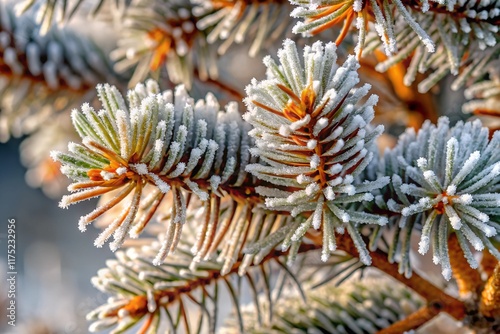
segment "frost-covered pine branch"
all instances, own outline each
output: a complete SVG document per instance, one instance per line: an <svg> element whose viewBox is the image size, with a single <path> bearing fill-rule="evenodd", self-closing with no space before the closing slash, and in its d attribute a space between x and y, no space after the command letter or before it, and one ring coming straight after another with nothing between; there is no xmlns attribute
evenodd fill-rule
<svg viewBox="0 0 500 334"><path fill-rule="evenodd" d="M106 194L111 195L93 211L80 219L79 228L84 231L86 226L115 206L123 201L122 211L115 217L94 242L100 248L112 235L115 240L109 244L112 250L119 248L128 236L137 237L146 226L164 200L169 201L170 205L166 216L160 220L168 222L162 245L154 262L159 265L169 253L175 250L190 207L199 208L199 203L194 204L193 194L204 208L201 228L195 251L199 259L209 257L224 236L231 238L232 244L226 244L225 261L225 270L233 264L245 241L251 219L254 215L252 199L252 188L245 185L249 178L244 167L252 160L248 151L253 142L248 135L249 125L244 123L234 103L227 104L226 111L221 111L218 103L213 95L208 94L204 100L194 101L187 93L184 86L179 86L173 91L160 92L157 82L149 81L145 84L139 84L127 93L127 103L115 87L101 84L96 88L104 109L97 111L87 104L72 112L73 123L82 140L82 144L69 143L69 153L53 152L52 157L62 164L61 171L76 182L68 187L73 194L64 196L60 203L63 208L75 203ZM220 203L227 195L229 204Z"/></svg>
<svg viewBox="0 0 500 334"><path fill-rule="evenodd" d="M499 68L500 63L500 59L498 59L492 63L489 69L489 78L485 80L480 80L474 84L469 86L465 91L465 97L470 100L464 104L462 108L464 112L471 113L478 115L494 116L497 122L500 121L500 72ZM493 124L497 128L498 130L498 124Z"/></svg>
<svg viewBox="0 0 500 334"><path fill-rule="evenodd" d="M291 25L289 18L290 7L287 0L272 0L268 1L254 0L237 0L225 1L211 0L207 1L203 0L191 0L194 6L193 11L194 15L199 18L197 22L197 28L202 31L207 31L206 39L209 44L213 44L220 40L223 41L217 48L219 54L224 54L234 42L238 44L251 41L249 52L250 56L255 56L260 50L264 44L269 44L283 37L284 34Z"/></svg>
<svg viewBox="0 0 500 334"><path fill-rule="evenodd" d="M339 287L330 285L316 289L306 289L307 303L305 303L298 297L285 296L276 301L275 305L269 306L266 301L262 301L263 307L267 309L271 308L274 321L270 324L258 324L258 314L252 304L243 308L242 313L245 325L244 333L292 333L297 331L305 333L374 333L389 326L416 311L423 303L420 298L407 290L401 285L383 278L368 277L362 281L350 280ZM240 333L235 316L227 320L225 325L220 332L226 334Z"/></svg>
<svg viewBox="0 0 500 334"><path fill-rule="evenodd" d="M447 313L461 324L479 332L496 332L500 319L500 266L500 132L452 111L460 109L479 115L498 115L498 61L500 54L500 0L462 1L414 0L144 0L92 1L22 0L14 11L38 14L37 23L0 4L0 138L38 131L23 144L23 156L35 177L58 166L73 182L59 204L63 208L88 199L99 198L96 209L81 216L78 226L82 232L91 224L102 229L94 244L99 248L108 242L115 255L91 282L111 298L88 315L91 331L108 330L112 333L217 332L222 307L228 299L233 303L234 317L227 321L223 332L261 332L402 333L427 323L439 313ZM108 55L117 62L112 71L106 49L50 24L69 20L76 10L93 4L108 17L106 29L116 29L118 47ZM205 85L214 85L242 100L238 91L248 82L244 75L262 75L250 58L238 59L242 51L256 57L265 48L273 50L288 33L296 33L294 40L285 39L275 58L264 57L265 79L253 79L247 87L243 112L236 101L218 105L224 98L207 92ZM422 255L431 249L445 279L455 278L459 290L453 284L433 285L410 260L415 237ZM466 104L435 93L445 88L447 74L455 75L449 89L465 89ZM383 279L367 277L370 265L407 286L406 290ZM70 120L78 135L62 153L60 137L67 137ZM360 67L376 89L360 82ZM383 149L395 139L409 125L395 147ZM102 39L112 47L114 42L104 29ZM116 85L134 87L124 96ZM53 145L50 164L43 152ZM68 113L82 99L88 103ZM48 172L40 181L58 178ZM456 123L437 117L446 113ZM375 117L380 111L391 119ZM383 107L374 109L380 97ZM255 306L244 307L250 298ZM379 120L391 127L374 124ZM339 289L333 285L348 283Z"/></svg>
<svg viewBox="0 0 500 334"><path fill-rule="evenodd" d="M248 165L245 169L269 185L257 187L257 192L266 198L266 206L270 209L290 212L293 217L307 215L306 219L284 228L274 237L283 240L283 249L287 249L292 241L301 240L309 228L322 229L324 237L322 259L326 261L330 253L336 249L335 233L344 233L345 229L356 244L363 263L370 264L370 257L360 234L357 229L357 224L369 224L386 225L386 217L346 209L345 204L356 202L369 202L374 198L370 192L387 184L389 178L381 178L371 182L364 182L358 178L373 157L372 147L375 140L383 130L382 126L373 128L370 123L374 115L373 105L377 102L377 96L373 95L361 102L370 89L369 85L355 87L359 81L356 70L359 66L354 57L350 56L343 65L337 65L336 46L332 42L324 45L320 42L305 47L301 58L293 41L285 40L283 48L278 51L279 65L270 56L263 59L268 71L266 80L258 81L254 79L248 87L246 103L249 109L244 118L255 127L249 134L256 140L256 147L251 149L252 155L259 157L261 162Z"/></svg>
<svg viewBox="0 0 500 334"><path fill-rule="evenodd" d="M488 129L482 126L479 120L472 122L459 122L451 128L448 118L442 116L436 126L427 121L418 132L408 129L399 139L397 146L385 153L385 163L380 165L380 170L392 179L389 187L376 202L383 208L400 214L394 217L395 240L391 243L392 253L401 252L400 270L411 276L410 252L409 241L412 234L420 229L419 254L426 254L432 244L434 264L441 264L443 277L451 279L452 269L450 263L448 248L448 235L455 232L468 264L473 268L477 268L478 264L471 249L478 251L486 249L499 260L500 254L497 248L497 235L500 230L499 210L500 204L500 132L495 132L490 140ZM402 241L407 246L400 246Z"/></svg>
<svg viewBox="0 0 500 334"><path fill-rule="evenodd" d="M77 12L83 12L82 7L86 7L86 5L91 4L92 8L89 13L94 16L108 4L112 4L115 10L126 6L130 0L100 0L94 1L78 0L74 1L62 0L23 0L16 3L15 10L17 16L25 15L25 13L35 11L37 23L41 26L40 34L45 35L50 29L53 24L63 25L71 20Z"/></svg>
<svg viewBox="0 0 500 334"><path fill-rule="evenodd" d="M110 61L93 42L68 29L60 30L54 27L43 37L39 37L40 27L28 16L16 17L8 4L0 3L0 56L2 60L0 67L0 107L2 111L0 115L0 141L7 141L11 134L17 137L34 131L48 120L53 115L67 110L85 101L91 101L94 95L93 87L100 81L114 82L118 78L112 70Z"/></svg>
<svg viewBox="0 0 500 334"><path fill-rule="evenodd" d="M344 24L336 42L337 46L348 34L350 28L353 24L359 32L355 52L359 58L363 51L370 52L381 46L389 59L376 66L379 71L385 71L396 63L411 58L404 84L410 85L415 79L417 72L423 73L430 69L435 71L419 84L420 92L426 92L449 72L456 76L469 63L478 63L482 58L486 58L488 53L483 50L494 48L499 40L500 7L496 1L450 1L446 2L432 1L406 1L396 0L374 1L353 0L347 1L294 1L298 7L292 12L292 16L306 19L294 27L294 33L315 34L331 27ZM456 85L463 82L463 78L459 78Z"/></svg>
<svg viewBox="0 0 500 334"><path fill-rule="evenodd" d="M218 74L216 63L215 52L209 48L206 40L196 28L197 18L192 15L192 6L189 1L176 0L172 1L138 0L128 8L122 20L123 27L118 42L118 48L111 53L111 57L118 62L115 68L120 72L131 68L135 71L129 85L135 85L153 74L156 78L163 68L166 68L170 81L176 84L183 83L189 90L192 84L192 77L196 66L202 78L217 78Z"/></svg>
<svg viewBox="0 0 500 334"><path fill-rule="evenodd" d="M230 269L226 276L220 274L224 265L212 259L194 268L190 265L194 256L190 250L194 246L192 234L184 236L175 254L168 258L162 265L156 266L151 263L162 246L154 240L150 245L116 252L116 260L107 261L107 267L100 270L92 280L93 286L110 296L109 300L89 313L86 318L92 322L89 328L90 333L114 328L110 333L121 333L128 329L142 333L153 333L169 331L178 332L189 332L216 333L219 312L225 311L220 302L226 298L231 300L233 309L238 314L242 313L243 302L242 291L249 292L257 300L267 291L264 301L256 304L260 317L259 321L270 320L265 314L264 303L273 303L270 291L279 290L291 283L296 288L301 288L294 273L281 262L280 257L285 254L278 251L267 256L260 265L247 271L239 277L235 277L242 263L240 258ZM305 245L299 252L306 252L315 249L315 245ZM239 329L249 325L240 315ZM265 280L264 286L260 281Z"/></svg>
<svg viewBox="0 0 500 334"><path fill-rule="evenodd" d="M426 73L427 75L418 85L418 90L422 93L427 92L449 73L457 77L451 86L452 89L457 90L473 79L478 79L491 60L498 59L499 53L498 43L500 39L499 29L500 15L500 7L493 7L489 4L481 2L476 4L469 2L461 7L458 3L454 13L450 13L445 10L427 13L417 13L416 15L423 29L431 35L436 45L435 52L431 53L422 45L418 43L417 34L406 27L401 17L396 22L395 32L396 37L401 46L396 53L389 55L388 59L378 64L376 70L384 72L396 64L406 60L410 61L404 79L405 85L412 85L419 73ZM367 53L379 46L377 35L373 33L367 37Z"/></svg>

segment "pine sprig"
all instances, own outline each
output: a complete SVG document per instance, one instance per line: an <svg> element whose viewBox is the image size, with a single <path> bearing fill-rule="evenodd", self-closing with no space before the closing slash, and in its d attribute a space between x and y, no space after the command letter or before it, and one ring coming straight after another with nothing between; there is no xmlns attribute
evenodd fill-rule
<svg viewBox="0 0 500 334"><path fill-rule="evenodd" d="M256 320L257 314L252 305L245 307L242 313L245 325L244 333L291 333L295 332L306 333L374 333L404 318L415 311L424 304L422 300L399 284L395 285L392 281L381 278L368 277L361 281L350 280L339 287L330 285L315 289L306 289L307 303L303 303L298 297L283 297L272 306L273 320L270 324L261 325ZM220 332L227 334L240 333L234 316L225 322L226 323ZM263 307L270 308L264 301Z"/></svg>
<svg viewBox="0 0 500 334"><path fill-rule="evenodd" d="M473 8L456 8L457 16L446 12L424 13L419 13L415 15L421 23L422 28L432 36L437 48L434 53L430 53L421 45L417 41L416 33L405 27L403 23L397 24L395 28L396 38L400 44L404 46L385 61L378 64L376 68L378 71L385 72L392 66L406 59L411 59L404 80L405 85L411 85L416 79L418 73L434 72L418 83L418 88L421 93L425 93L447 75L451 73L457 77L451 87L456 91L473 78L478 78L482 70L491 58L498 54L498 42L500 38L498 31L498 25L488 23L489 16L476 17L462 16L458 13L481 12L489 12L496 21L500 21L500 9L495 10L478 4ZM377 37L373 33L367 37L367 47L365 51L369 52L379 45ZM399 21L404 21L400 17Z"/></svg>
<svg viewBox="0 0 500 334"><path fill-rule="evenodd" d="M399 250L401 254L400 271L411 276L410 247L401 247L401 241L409 245L410 236L417 230L421 230L419 253L424 254L433 246L433 262L441 265L443 276L447 279L451 278L451 269L448 246L448 234L455 233L467 261L472 268L477 268L478 264L470 248L480 251L486 248L500 260L500 254L494 244L496 236L500 229L498 210L500 195L500 132L495 132L492 138L488 139L489 131L478 121L464 123L460 122L450 128L448 118L440 118L437 127L426 121L418 133L408 129L400 138L397 146L386 153L385 163L380 165L381 171L392 178L389 191L384 191L382 196L376 201L383 209L398 213L393 219L395 234L390 253L394 256Z"/></svg>
<svg viewBox="0 0 500 334"><path fill-rule="evenodd" d="M16 15L20 16L31 10L35 10L36 14L36 21L41 25L40 34L44 35L49 31L53 24L63 25L70 21L74 17L76 13L81 11L82 7L91 1L79 0L74 1L62 0L25 0L18 3L15 8ZM106 3L113 3L115 11L128 5L129 0L116 0L112 1L102 0L92 2L93 8L89 10L92 16L96 15L104 8Z"/></svg>
<svg viewBox="0 0 500 334"><path fill-rule="evenodd" d="M416 73L434 70L419 86L419 91L425 93L449 72L457 76L462 69L462 75L453 86L461 86L469 74L464 68L472 62L477 63L489 55L485 50L495 47L500 39L498 27L500 20L500 9L496 1L458 1L441 2L435 1L407 1L395 0L373 1L298 1L294 3L299 6L291 13L293 17L305 18L305 22L300 22L293 28L295 33L315 34L342 23L343 27L336 41L337 46L346 36L353 23L358 31L358 39L355 52L359 59L362 52L370 52L381 46L389 58L377 66L378 71L385 71L395 64L411 57L411 61L404 83L410 85L415 79Z"/></svg>
<svg viewBox="0 0 500 334"><path fill-rule="evenodd" d="M39 37L40 27L28 16L16 17L8 5L0 4L0 106L2 110L0 117L0 141L7 141L10 134L17 136L33 132L53 115L69 109L83 100L92 100L94 93L92 88L100 81L115 82L116 74L112 71L110 62L92 42L76 35L69 29L59 30L55 28L51 30L43 37Z"/></svg>
<svg viewBox="0 0 500 334"><path fill-rule="evenodd" d="M142 81L151 74L157 78L162 68L166 68L170 81L176 84L184 84L189 90L191 87L193 74L196 67L201 79L211 78L216 79L218 75L215 53L209 48L204 36L196 29L197 19L192 13L192 5L187 1L176 0L170 1L139 0L128 9L123 19L123 32L118 42L118 48L112 52L111 57L117 61L116 70L121 71L134 67L134 74L130 82L130 86Z"/></svg>
<svg viewBox="0 0 500 334"><path fill-rule="evenodd" d="M213 44L221 39L222 43L217 48L219 54L224 54L234 42L238 44L245 42L246 39L252 39L249 54L255 56L265 43L270 43L280 38L286 31L290 23L288 17L290 9L287 1L281 0L272 0L268 1L254 0L233 0L227 1L213 0L209 1L199 0L191 0L194 6L193 11L194 15L199 18L197 22L197 29L208 32L206 39L209 44Z"/></svg>
<svg viewBox="0 0 500 334"><path fill-rule="evenodd" d="M160 92L157 82L149 81L145 85L139 84L127 93L127 103L116 88L108 85L96 87L104 109L97 111L85 103L80 111L74 110L72 114L73 123L84 144L69 143L69 153L53 152L52 157L62 164L62 172L75 181L68 189L74 194L64 196L60 203L61 207L110 193L111 197L92 212L82 217L79 223L80 230L84 231L87 225L121 202L127 201L122 210L94 242L100 248L113 234L114 240L109 246L114 250L120 247L128 235L136 238L149 222L164 199L170 202L170 210L163 220L169 220L160 250L154 264L160 264L170 252L174 251L179 240L189 207L199 208L199 203L193 204L192 193L201 202L205 210L198 246L194 252L200 257L209 257L210 246L220 243L223 236L228 235L234 243L227 244L225 268L230 267L237 257L246 239L254 203L251 196L256 197L244 167L251 161L248 151L253 142L247 135L250 125L243 123L235 102L227 105L226 112L220 111L218 102L212 94L195 103L183 86L179 86L173 91ZM220 202L227 195L229 204L224 207Z"/></svg>
<svg viewBox="0 0 500 334"><path fill-rule="evenodd" d="M281 289L286 282L297 282L293 273L283 264L277 265L280 256L285 254L278 251L268 255L261 264L238 277L234 277L242 263L240 257L225 275L221 274L222 264L213 260L200 264L195 270L190 266L193 256L190 249L193 245L190 241L182 240L176 253L160 266L150 264L161 246L157 242L140 249L130 248L123 252L116 252L117 260L107 261L107 268L100 270L92 280L93 285L101 291L112 296L108 302L89 313L87 319L94 322L89 327L90 332L94 332L114 327L113 334L121 333L127 329L134 328L141 333L157 333L160 328L188 332L197 328L198 332L215 333L216 329L221 297L228 293L236 313L241 314L242 303L241 296L242 288L250 292L255 298L261 322L265 319L269 319L264 310L260 310L259 296L267 296L268 303L272 303L270 293L274 288ZM315 245L303 245L300 252L306 252L315 249ZM284 274L285 281L273 283L280 274ZM198 308L199 312L194 312L192 306ZM137 323L143 324L137 329ZM244 323L239 324L243 329ZM262 285L260 280L266 283Z"/></svg>
<svg viewBox="0 0 500 334"><path fill-rule="evenodd" d="M255 127L250 134L256 141L256 147L251 150L252 155L260 157L260 162L248 165L246 170L270 185L257 187L257 192L266 198L266 206L270 209L290 212L293 217L303 215L307 218L284 228L268 238L283 240L282 248L287 249L292 241L300 241L309 228L322 229L324 234L322 259L326 261L330 253L336 249L335 233L343 233L346 229L358 247L361 261L366 264L370 264L370 258L360 234L356 229L357 224L371 224L384 225L388 221L383 217L348 209L345 205L355 202L370 202L373 198L370 192L387 184L389 178L381 178L372 182L364 182L358 178L373 157L372 145L382 131L382 125L374 129L369 125L374 115L373 106L377 101L377 96L371 96L362 104L361 99L368 93L369 85L355 87L359 81L357 73L358 64L354 57L349 57L341 67L336 64L335 44L331 43L324 46L319 42L304 48L303 66L294 42L287 39L278 54L280 65L268 56L263 60L268 69L268 80L254 81L247 88L248 97L246 101L249 111L243 117Z"/></svg>
<svg viewBox="0 0 500 334"><path fill-rule="evenodd" d="M493 61L489 69L489 79L481 80L469 86L465 91L465 97L470 100L464 104L462 108L463 112L472 113L478 115L493 116L500 120L500 72L498 68L499 59ZM493 127L498 128L498 124L493 124Z"/></svg>
<svg viewBox="0 0 500 334"><path fill-rule="evenodd" d="M341 23L343 27L336 41L337 46L344 40L353 23L358 31L358 41L355 50L356 56L360 58L366 43L367 32L373 29L379 36L385 51L388 55L395 53L401 45L397 42L395 18L401 18L400 24L416 34L416 38L426 47L429 52L434 52L435 45L431 37L419 24L412 15L408 5L400 0L368 1L361 0L333 1L326 0L322 1L300 0L291 2L298 6L291 14L292 17L305 18L305 22L300 22L294 27L293 32L309 35L318 33Z"/></svg>

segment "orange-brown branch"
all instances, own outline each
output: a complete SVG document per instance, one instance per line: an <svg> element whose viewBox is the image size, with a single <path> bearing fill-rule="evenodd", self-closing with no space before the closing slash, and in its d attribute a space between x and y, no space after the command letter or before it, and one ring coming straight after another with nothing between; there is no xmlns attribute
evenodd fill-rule
<svg viewBox="0 0 500 334"><path fill-rule="evenodd" d="M390 326L384 329L377 332L377 334L399 334L419 327L427 322L433 318L439 313L441 309L441 305L436 303L432 303L422 308L411 314L404 319L400 321L394 323Z"/></svg>
<svg viewBox="0 0 500 334"><path fill-rule="evenodd" d="M194 279L186 283L186 285L158 291L155 292L155 300L157 304L164 307L178 300L183 294L187 294L199 287L208 285L221 277L219 269L209 270L207 276L205 277ZM139 318L144 316L149 313L148 308L147 295L139 295L132 298L126 305L121 308L127 311L128 316L135 318ZM273 259L286 255L288 253L276 250L266 256L261 262L261 264ZM299 253L304 253L313 250L320 249L321 246L310 244L304 244L300 246ZM242 256L233 266L228 275L234 274L238 271L242 261ZM105 316L117 316L120 309L113 311Z"/></svg>
<svg viewBox="0 0 500 334"><path fill-rule="evenodd" d="M481 262L481 268L484 273L486 273L487 277L490 277L493 273L496 266L499 262L497 258L490 253L486 248L483 252L483 256Z"/></svg>
<svg viewBox="0 0 500 334"><path fill-rule="evenodd" d="M208 78L202 80L200 77L199 71L196 67L194 70L194 75L198 78L204 82L212 85L215 86L222 91L234 97L238 102L242 101L244 97L242 93L235 88L219 80L208 77Z"/></svg>
<svg viewBox="0 0 500 334"><path fill-rule="evenodd" d="M447 294L431 283L415 273L409 278L399 273L397 265L389 262L387 254L382 251L378 250L370 253L372 260L372 266L391 276L413 290L426 299L429 305L441 305L441 311L449 314L458 320L463 319L467 313L463 302ZM337 248L346 252L359 258L359 254L351 238L343 235L337 235ZM322 238L320 234L316 234L308 233L308 238L317 244L322 244Z"/></svg>
<svg viewBox="0 0 500 334"><path fill-rule="evenodd" d="M487 282L481 296L480 308L480 312L485 316L491 318L500 316L500 263L497 263L493 273Z"/></svg>
<svg viewBox="0 0 500 334"><path fill-rule="evenodd" d="M372 265L382 271L398 280L416 292L423 297L430 303L436 303L442 305L442 311L446 312L458 320L465 317L465 305L459 300L450 296L442 291L442 290L415 273L409 278L406 277L399 273L397 265L389 262L385 253L379 250L371 253L372 261ZM339 248L347 251L352 254L357 254L357 251L351 239L343 237L341 242L337 241Z"/></svg>
<svg viewBox="0 0 500 334"><path fill-rule="evenodd" d="M470 266L464 257L464 254L458 240L456 234L451 234L448 241L449 256L453 274L458 286L460 296L464 297L472 293L478 293L483 283L479 271L470 267Z"/></svg>

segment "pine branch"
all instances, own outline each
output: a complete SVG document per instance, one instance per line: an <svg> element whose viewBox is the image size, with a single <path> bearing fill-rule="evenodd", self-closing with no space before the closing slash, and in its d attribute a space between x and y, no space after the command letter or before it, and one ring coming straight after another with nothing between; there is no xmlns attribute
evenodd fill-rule
<svg viewBox="0 0 500 334"><path fill-rule="evenodd" d="M217 309L221 292L217 290L218 282L224 281L227 285L228 292L233 293L241 288L241 283L230 281L230 276L238 272L243 263L241 256L226 274L221 274L222 264L214 260L208 261L194 269L190 265L193 256L189 249L193 245L182 240L177 252L165 264L158 266L151 265L151 260L158 250L159 245L138 249L131 248L124 253L118 251L117 256L118 261L109 261L107 269L99 271L98 276L93 278L92 282L100 290L114 296L112 301L99 307L90 313L87 318L95 321L88 329L93 332L116 326L112 333L120 333L123 329L132 327L144 319L141 329L141 333L156 333L163 320L182 319L183 326L179 320L170 323L173 331L179 330L182 325L185 331L189 333L190 327L197 316L194 312L187 313L184 309L184 303L189 300L197 304L201 312L199 316L199 330L205 325L205 332L214 333L216 328ZM262 270L263 266L269 267L273 261L287 254L279 251L274 251L266 256L258 266L261 270L250 270L241 276L249 282L247 287L255 295L260 294L262 288L254 285L255 276L259 274L259 280L265 279L269 282L270 278L264 275L275 275L279 271L279 266L272 270ZM304 244L299 248L298 253L305 253L318 248L318 246ZM239 314L241 306L237 296L235 307ZM179 307L175 317L175 304ZM287 275L293 275L289 271Z"/></svg>
<svg viewBox="0 0 500 334"><path fill-rule="evenodd" d="M395 235L389 251L392 260L399 251L402 257L400 264L400 271L411 276L409 254L410 250L409 241L414 230L422 228L419 246L419 253L423 254L427 253L432 242L434 264L441 264L443 276L447 279L451 278L452 270L449 257L448 236L451 231L455 233L466 258L471 268L477 268L478 264L469 247L469 243L476 251L482 251L485 247L500 260L500 254L492 243L500 228L496 212L498 206L500 162L500 132L495 133L491 139L488 138L489 131L478 121L464 123L460 122L450 128L448 118L440 118L437 127L426 122L417 134L410 128L400 138L397 146L386 153L385 162L379 166L381 172L392 176L390 188L376 201L380 208L397 213L391 220ZM372 239L372 245L377 243Z"/></svg>
<svg viewBox="0 0 500 334"><path fill-rule="evenodd" d="M299 22L293 29L293 33L302 33L307 35L316 34L337 25L344 25L335 43L339 45L344 39L353 23L358 31L358 42L354 51L359 59L365 46L370 43L370 39L367 35L368 29L373 29L369 23L373 23L374 28L387 55L391 55L398 52L398 48L403 46L398 35L398 29L403 29L415 35L417 44L421 44L425 46L428 52L435 52L435 46L430 33L420 26L421 21L413 17L412 12L407 3L400 0L369 1L359 0L335 1L319 1L298 0L291 2L298 6L291 14L292 17L304 18L305 22ZM428 11L428 5L422 11ZM455 8L448 8L449 12Z"/></svg>
<svg viewBox="0 0 500 334"><path fill-rule="evenodd" d="M483 10L491 11L490 15L486 17L486 13L482 14L478 11L475 16L471 11L478 4L471 4L472 8L470 6L467 11L453 10L453 8L458 4L451 2L445 5L437 1L430 1L405 0L404 3L409 6L419 11L425 12L425 11L438 13L442 13L454 16L457 20L464 19L469 20L477 24L481 24L483 22L493 25L500 25L500 15L493 15L498 13L493 9L498 8L491 2L483 5Z"/></svg>
<svg viewBox="0 0 500 334"><path fill-rule="evenodd" d="M268 215L256 206L260 200L253 189L255 185L243 169L252 159L247 151L252 144L247 134L249 126L242 121L235 102L228 104L226 112L221 112L217 100L210 93L206 98L195 103L187 94L183 86L177 87L175 91L160 92L156 82L148 81L145 86L141 84L128 92L128 104L116 88L108 85L98 86L98 94L104 109L98 112L85 103L81 112L75 110L72 115L73 123L84 144L69 143L69 153L52 152L53 158L62 163L62 172L76 181L68 188L75 194L64 196L60 203L61 207L110 193L111 197L92 212L80 218L79 227L83 232L87 225L104 214L119 203L124 203L123 211L119 213L94 242L100 248L113 234L114 240L109 246L114 250L120 247L128 236L137 237L155 214L163 200L171 200L171 205L162 221L170 220L155 264L161 263L170 252L174 251L179 240L186 217L199 209L200 203L190 197L193 193L204 208L201 228L196 246L197 262L210 256L225 237L230 238L231 242L226 244L222 256L226 259L223 272L229 270L249 238L250 226L262 226ZM270 229L275 221L269 221L266 228ZM286 218L281 223L285 223L290 220ZM144 199L143 193L149 193Z"/></svg>
<svg viewBox="0 0 500 334"><path fill-rule="evenodd" d="M176 84L183 84L190 90L192 83L192 78L195 66L199 69L200 75L203 79L212 78L217 78L218 73L215 54L210 50L204 37L196 28L197 18L192 15L192 5L187 1L178 0L170 1L139 0L128 9L123 18L122 34L118 42L118 48L111 53L111 57L117 61L116 68L120 73L134 66L134 74L128 85L132 86L142 81L150 75L157 78L160 71L165 67L170 81Z"/></svg>
<svg viewBox="0 0 500 334"><path fill-rule="evenodd" d="M112 70L109 61L92 42L76 35L68 29L63 30L51 29L43 39L38 36L40 27L33 22L29 17L16 18L8 5L1 4L0 29L0 77L2 88L0 94L2 112L0 116L0 141L6 141L11 133L16 136L33 132L53 115L69 109L83 100L91 100L93 96L93 87L100 81L105 80L111 82L116 81L116 76Z"/></svg>
<svg viewBox="0 0 500 334"><path fill-rule="evenodd" d="M415 329L426 323L439 314L440 310L440 305L436 304L432 304L423 307L413 313L409 315L405 318L377 332L377 334L395 334L404 333L411 330Z"/></svg>
<svg viewBox="0 0 500 334"><path fill-rule="evenodd" d="M500 263L497 263L496 267L492 274L487 281L481 296L480 311L484 316L493 318L496 317L500 317Z"/></svg>
<svg viewBox="0 0 500 334"><path fill-rule="evenodd" d="M217 49L219 54L224 54L230 47L233 43L240 44L251 39L249 53L253 58L266 43L270 43L282 38L287 29L291 24L288 16L290 9L287 1L283 0L270 0L266 1L258 0L191 0L194 6L192 11L197 18L198 16L197 27L200 31L207 31L207 35L206 39L209 44L215 44L218 40L222 41Z"/></svg>
<svg viewBox="0 0 500 334"><path fill-rule="evenodd" d="M499 10L483 3L475 3L457 4L450 2L455 8L450 12L416 13L415 17L422 29L426 31L433 39L436 45L436 52L429 53L424 46L418 43L417 34L405 27L405 20L400 18L395 27L395 33L398 43L402 44L402 48L390 56L389 59L377 65L377 70L383 72L392 66L406 59L410 62L404 79L405 85L411 85L415 80L418 73L429 73L418 85L418 90L422 93L427 92L443 78L450 73L457 77L450 87L456 91L468 82L480 78L491 59L498 58L498 42L500 38L497 26L487 22L488 19L498 20L500 16ZM367 37L368 43L367 52L374 50L380 43L373 42L379 38L373 32ZM466 13L467 17L463 18L461 13ZM475 20L482 21L478 24Z"/></svg>
<svg viewBox="0 0 500 334"><path fill-rule="evenodd" d="M356 224L386 225L387 221L385 217L349 209L348 204L370 202L373 198L371 192L387 184L389 178L380 178L372 182L364 180L361 175L374 156L373 143L383 130L381 126L374 129L369 125L374 116L373 106L377 101L377 96L372 95L361 104L361 99L367 94L370 86L355 87L359 80L356 71L359 66L354 57L349 57L342 66L336 66L336 46L331 43L324 46L319 42L304 48L303 67L295 44L290 40L286 40L282 49L278 51L279 65L267 56L264 61L268 69L268 80L254 81L247 88L248 97L245 101L250 111L244 115L245 120L255 127L249 134L255 139L255 148L251 149L251 154L260 158L258 163L248 165L245 169L261 180L269 184L257 187L256 191L265 198L267 209L289 212L292 217L303 216L305 221L290 225L268 238L284 240L282 246L285 250L293 242L300 241L309 228L323 228L324 235L322 258L326 262L330 253L336 249L334 232L343 233L346 229L356 243L361 254L360 260L365 264L370 264L370 258Z"/></svg>
<svg viewBox="0 0 500 334"><path fill-rule="evenodd" d="M450 258L450 262L453 273L453 277L456 281L459 289L459 293L462 298L468 297L472 294L474 295L480 293L483 283L480 274L477 269L474 269L467 263L465 255L461 249L461 245L456 235L457 234L451 234L448 240L448 247Z"/></svg>
<svg viewBox="0 0 500 334"><path fill-rule="evenodd" d="M422 303L420 299L406 290L400 285L383 278L366 277L363 281L350 280L339 287L329 285L318 289L308 289L306 293L307 297L307 304L297 297L285 296L279 299L272 305L273 321L267 324L260 324L256 321L257 313L252 308L248 307L243 310L243 317L245 324L244 333L291 333L295 332L308 333L374 333L378 330L389 326L416 310ZM225 326L221 329L221 333L231 334L238 332L234 317L227 320ZM270 308L265 303L263 307Z"/></svg>
<svg viewBox="0 0 500 334"><path fill-rule="evenodd" d="M91 1L79 0L74 1L62 0L25 0L18 3L15 8L16 15L26 15L25 13L31 10L34 10L36 14L37 22L41 26L40 33L42 36L46 34L54 24L63 25L69 22L74 17L76 13L82 12L83 7ZM112 1L102 0L92 2L93 8L88 12L92 16L96 16L102 9L106 7L105 4L113 3L114 7L113 10L122 10L127 6L130 1L128 0L116 0Z"/></svg>

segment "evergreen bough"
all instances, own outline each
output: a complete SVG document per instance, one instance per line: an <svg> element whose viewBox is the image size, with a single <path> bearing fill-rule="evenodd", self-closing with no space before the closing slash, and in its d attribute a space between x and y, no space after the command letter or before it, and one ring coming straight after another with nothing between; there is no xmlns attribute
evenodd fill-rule
<svg viewBox="0 0 500 334"><path fill-rule="evenodd" d="M213 0L52 1L21 1L13 11L10 4L0 4L0 138L33 133L23 144L23 158L37 177L33 183L44 185L59 179L56 167L73 181L60 203L61 208L87 199L100 198L96 209L80 218L79 227L83 232L91 222L104 228L94 243L100 247L113 237L109 245L116 254L91 282L111 298L88 315L91 331L157 333L169 329L174 332L293 332L402 333L430 323L442 311L479 333L496 333L500 323L500 238L500 136L494 118L500 116L498 79L500 1L313 0L309 1ZM99 17L106 28L116 32L116 45L97 46L60 25L84 13ZM230 65L247 66L238 56L239 43L251 57L265 53L266 78L250 80L245 98L231 80L226 60L233 57ZM440 265L442 275L433 283L418 274L423 270L411 259L431 251L434 263ZM233 316L221 327L220 308L224 293L233 302ZM373 266L409 287L414 292L395 286L384 278L370 279ZM447 86L467 100L444 106ZM460 108L483 119L469 119L454 112ZM381 108L389 126L378 125ZM360 83L359 71L375 85ZM389 115L396 104L402 117ZM51 148L54 162L44 159ZM76 138L63 153L68 138ZM283 39L282 49L272 47ZM86 100L80 109L68 110ZM239 101L226 103L228 95ZM104 49L113 49L108 58Z"/></svg>

